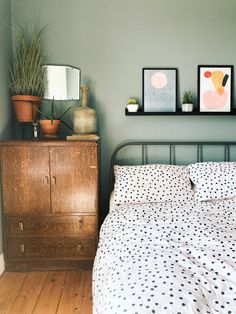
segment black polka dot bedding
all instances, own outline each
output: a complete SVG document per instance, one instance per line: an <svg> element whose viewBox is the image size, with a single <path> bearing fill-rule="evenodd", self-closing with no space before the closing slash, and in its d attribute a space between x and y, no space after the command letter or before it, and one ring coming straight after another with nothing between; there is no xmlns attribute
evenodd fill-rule
<svg viewBox="0 0 236 314"><path fill-rule="evenodd" d="M94 264L93 275L93 314L146 314L150 313L163 314L171 313L176 314L209 313L232 314L236 313L236 199L231 190L228 199L223 188L223 199L214 197L205 201L199 201L200 194L190 196L184 199L179 200L175 198L164 202L128 202L124 203L112 202L110 211L101 228L99 244ZM209 184L211 190L215 185L214 180L219 181L218 174L207 180L203 179L205 185ZM191 165L185 170L189 171L189 181L192 171L196 177L199 167ZM223 164L215 163L211 166L213 174L217 172L219 167L224 168ZM227 176L232 180L230 187L234 185L234 179L228 175L228 163L226 175L222 180L227 184ZM209 163L204 163L207 168L207 177L211 172L209 168ZM118 199L118 192L114 191L114 198ZM203 192L205 197L208 188L204 187ZM204 172L200 165L201 175ZM223 187L217 185L216 189Z"/></svg>

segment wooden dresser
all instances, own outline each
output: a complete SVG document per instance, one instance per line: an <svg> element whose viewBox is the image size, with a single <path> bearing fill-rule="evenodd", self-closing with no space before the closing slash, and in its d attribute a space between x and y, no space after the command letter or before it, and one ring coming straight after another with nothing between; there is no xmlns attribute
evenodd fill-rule
<svg viewBox="0 0 236 314"><path fill-rule="evenodd" d="M4 254L7 270L20 271L54 269L66 269L70 270L77 269L91 268L95 254L98 237L98 146L96 141L73 141L52 140L48 141L7 141L1 143L1 158L4 236Z"/></svg>

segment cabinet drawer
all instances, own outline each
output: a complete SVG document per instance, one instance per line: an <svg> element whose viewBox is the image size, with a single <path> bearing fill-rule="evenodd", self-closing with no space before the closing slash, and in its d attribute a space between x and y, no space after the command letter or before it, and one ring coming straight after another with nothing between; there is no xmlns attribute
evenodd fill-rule
<svg viewBox="0 0 236 314"><path fill-rule="evenodd" d="M93 259L95 255L96 249L96 238L94 237L89 238L61 237L52 238L42 237L22 238L10 238L6 239L6 254L7 258L61 258L65 259L68 258L89 259Z"/></svg>
<svg viewBox="0 0 236 314"><path fill-rule="evenodd" d="M21 215L17 216L9 215L5 215L5 230L6 234L11 236L14 235L35 235L52 236L57 234L62 235L71 235L69 234L77 235L96 236L97 230L97 220L95 215L85 216L36 216L28 216Z"/></svg>
<svg viewBox="0 0 236 314"><path fill-rule="evenodd" d="M5 245L6 245L5 253L3 254L6 254L6 258L22 258L26 257L25 244L26 246L26 240L22 238L23 239L18 239L13 238L9 239L6 239Z"/></svg>

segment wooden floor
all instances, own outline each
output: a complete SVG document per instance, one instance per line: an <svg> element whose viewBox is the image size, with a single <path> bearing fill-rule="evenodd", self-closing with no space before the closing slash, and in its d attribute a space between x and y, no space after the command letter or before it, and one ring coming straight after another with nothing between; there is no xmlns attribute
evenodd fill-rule
<svg viewBox="0 0 236 314"><path fill-rule="evenodd" d="M18 313L26 314L30 313L39 314L52 314L56 313L65 314L75 313L84 314L92 314L92 299L91 288L92 276L91 271L49 271L47 272L30 272L26 273L6 272L0 277L0 314L11 314Z"/></svg>

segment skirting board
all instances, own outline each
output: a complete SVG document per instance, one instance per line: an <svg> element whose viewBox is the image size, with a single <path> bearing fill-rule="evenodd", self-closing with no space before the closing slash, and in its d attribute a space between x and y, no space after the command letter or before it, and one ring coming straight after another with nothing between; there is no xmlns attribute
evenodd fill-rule
<svg viewBox="0 0 236 314"><path fill-rule="evenodd" d="M5 264L4 257L3 253L1 254L0 255L0 275L4 272L5 268Z"/></svg>

